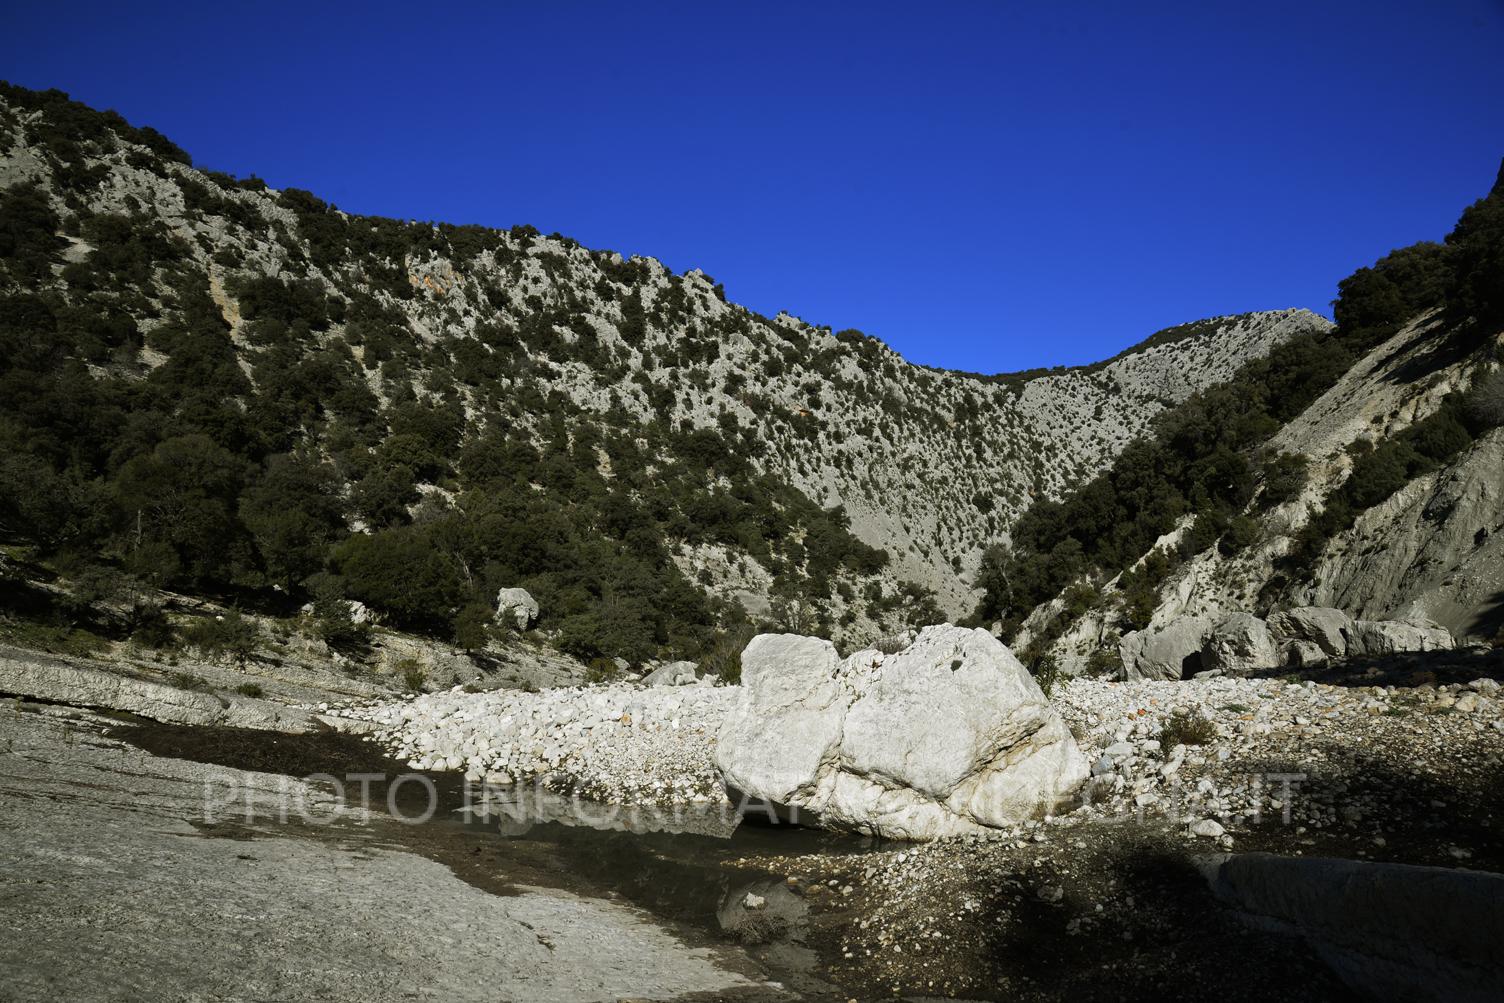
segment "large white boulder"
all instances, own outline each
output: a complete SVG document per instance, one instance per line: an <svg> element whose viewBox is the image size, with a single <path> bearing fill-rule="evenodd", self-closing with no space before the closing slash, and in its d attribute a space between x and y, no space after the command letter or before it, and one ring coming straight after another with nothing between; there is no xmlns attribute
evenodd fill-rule
<svg viewBox="0 0 1504 1003"><path fill-rule="evenodd" d="M514 626L519 630L524 630L537 619L540 613L540 606L527 590L520 588L503 588L498 592L497 599L496 620L504 626Z"/></svg>
<svg viewBox="0 0 1504 1003"><path fill-rule="evenodd" d="M1249 613L1243 612L1230 614L1215 625L1206 638L1201 649L1201 671L1217 670L1227 674L1239 674L1254 670L1272 668L1281 664L1281 655L1274 636L1265 621Z"/></svg>
<svg viewBox="0 0 1504 1003"><path fill-rule="evenodd" d="M1329 657L1341 657L1347 653L1347 635L1353 624L1352 618L1342 610L1325 607L1298 607L1270 614L1266 623L1277 639L1308 642L1316 645Z"/></svg>
<svg viewBox="0 0 1504 1003"><path fill-rule="evenodd" d="M806 807L826 799L833 779L828 777L843 728L847 702L835 678L842 661L830 641L790 634L755 636L741 655L741 696L723 723L717 738L716 764L734 801L739 793L784 806ZM823 792L816 792L822 781L827 781Z"/></svg>
<svg viewBox="0 0 1504 1003"><path fill-rule="evenodd" d="M716 762L729 793L769 802L782 811L825 826L896 838L929 839L1003 825L1056 809L1087 778L1090 769L1069 731L1023 665L989 632L944 625L926 628L910 646L892 655L871 648L842 661L828 641L791 635L760 635L742 655L742 691L717 736Z"/></svg>
<svg viewBox="0 0 1504 1003"><path fill-rule="evenodd" d="M1214 624L1206 616L1179 617L1160 629L1135 631L1123 635L1118 646L1125 680L1172 680L1192 675L1201 670L1201 653L1203 645Z"/></svg>

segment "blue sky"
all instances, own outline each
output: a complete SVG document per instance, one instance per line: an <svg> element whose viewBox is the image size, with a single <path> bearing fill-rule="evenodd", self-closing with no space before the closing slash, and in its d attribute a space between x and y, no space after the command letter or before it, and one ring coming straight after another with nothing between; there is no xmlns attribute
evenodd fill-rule
<svg viewBox="0 0 1504 1003"><path fill-rule="evenodd" d="M677 271L699 266L724 283L730 297L769 315L784 308L814 323L863 328L920 363L991 372L1104 358L1158 328L1212 314L1300 305L1326 312L1338 279L1396 246L1443 236L1464 206L1487 192L1504 152L1504 9L1500 0L1225 4L614 4L559 1L527 4L129 4L11 5L0 45L0 76L30 87L55 87L168 133L202 165L309 189L350 211L564 232L588 245L656 256Z"/></svg>

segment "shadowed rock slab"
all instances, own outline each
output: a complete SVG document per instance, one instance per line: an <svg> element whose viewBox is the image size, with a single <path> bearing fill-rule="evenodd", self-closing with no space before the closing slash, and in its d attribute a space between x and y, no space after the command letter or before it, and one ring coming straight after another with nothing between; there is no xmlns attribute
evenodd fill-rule
<svg viewBox="0 0 1504 1003"><path fill-rule="evenodd" d="M1125 680L1167 680L1188 677L1201 670L1201 649L1213 626L1211 619L1197 616L1179 618L1159 629L1134 631L1124 635L1118 644Z"/></svg>
<svg viewBox="0 0 1504 1003"><path fill-rule="evenodd" d="M1341 657L1347 653L1347 632L1351 629L1353 622L1350 616L1341 610L1324 607L1299 607L1270 614L1268 618L1269 627L1276 637L1313 643L1329 657Z"/></svg>
<svg viewBox="0 0 1504 1003"><path fill-rule="evenodd" d="M1498 1001L1504 973L1497 946L1504 941L1504 874L1339 859L1295 858L1261 853L1208 857L1201 866L1216 896L1256 926L1301 935L1348 985L1369 999L1401 1001Z"/></svg>

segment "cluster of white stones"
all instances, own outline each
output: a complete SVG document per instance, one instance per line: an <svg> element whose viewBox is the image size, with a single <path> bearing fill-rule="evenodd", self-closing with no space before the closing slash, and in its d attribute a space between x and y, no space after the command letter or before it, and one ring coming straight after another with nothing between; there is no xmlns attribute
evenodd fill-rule
<svg viewBox="0 0 1504 1003"><path fill-rule="evenodd" d="M1131 812L1180 820L1188 835L1231 844L1236 835L1259 816L1278 816L1293 806L1295 826L1338 828L1382 840L1383 799L1305 783L1293 797L1282 780L1253 768L1259 764L1284 763L1296 772L1340 774L1344 756L1395 757L1460 777L1504 765L1504 694L1492 679L1441 687L1346 687L1268 679L1224 677L1186 681L1114 682L1078 679L1058 684L1051 698L1093 766L1083 794L1087 806L1053 821L1075 824ZM714 762L715 738L739 688L703 684L677 687L644 687L628 684L544 690L468 693L458 689L404 701L329 709L327 716L343 719L416 769L459 772L493 784L537 782L599 801L622 804L679 805L721 802L725 794ZM1175 728L1185 722L1205 722L1200 735L1180 735Z"/></svg>
<svg viewBox="0 0 1504 1003"><path fill-rule="evenodd" d="M330 709L329 716L367 723L364 732L414 769L463 772L471 779L500 785L538 781L606 803L685 804L722 800L721 784L711 761L711 750L732 689L707 685L644 688L629 684L551 689L538 692L506 691L467 693L460 689L420 696L410 701Z"/></svg>
<svg viewBox="0 0 1504 1003"><path fill-rule="evenodd" d="M1306 682L1225 677L1187 681L1111 682L1075 679L1056 688L1054 702L1075 731L1093 765L1084 816L1138 813L1170 816L1186 822L1189 834L1232 844L1233 833L1257 818L1291 815L1298 832L1335 827L1369 833L1383 844L1384 793L1355 794L1339 779L1349 755L1370 762L1392 759L1399 768L1415 763L1459 779L1504 763L1504 703L1498 683L1491 679L1438 687L1345 687ZM1254 769L1260 764L1284 764L1279 768Z"/></svg>

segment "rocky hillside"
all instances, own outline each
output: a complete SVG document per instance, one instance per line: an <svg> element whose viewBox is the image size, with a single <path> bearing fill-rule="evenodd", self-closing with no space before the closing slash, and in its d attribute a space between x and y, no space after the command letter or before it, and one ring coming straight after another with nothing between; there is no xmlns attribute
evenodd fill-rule
<svg viewBox="0 0 1504 1003"><path fill-rule="evenodd" d="M1494 639L1504 624L1504 427L1504 176L1499 185L1466 212L1445 244L1423 244L1394 253L1342 282L1335 330L1304 345L1283 347L1226 386L1203 394L1164 418L1145 450L1167 474L1157 481L1127 467L1133 452L1059 508L1032 513L1021 525L1034 551L1063 547L1058 556L1076 563L1061 580L1021 583L1029 554L994 555L990 596L996 616L1013 597L1018 643L1072 671L1112 667L1118 636L1133 630L1158 630L1179 619L1315 605L1338 608L1362 620L1431 619L1463 638ZM1117 521L1130 546L1091 552L1081 526L1101 511ZM1028 600L1059 583L1058 594L1033 606Z"/></svg>
<svg viewBox="0 0 1504 1003"><path fill-rule="evenodd" d="M543 600L544 620L578 655L692 653L742 606L755 617L850 638L970 610L977 560L1033 501L1054 498L1097 473L1160 412L1292 339L1324 332L1328 323L1305 310L1259 313L1172 327L1102 365L991 377L916 367L873 338L736 307L712 278L516 227L509 231L351 216L308 193L202 170L163 136L48 93L5 87L0 93L4 361L0 445L10 482L38 488L0 494L0 534L50 554L95 555L146 581L186 589L268 588L355 597L398 624L471 636L496 588L523 584Z"/></svg>

